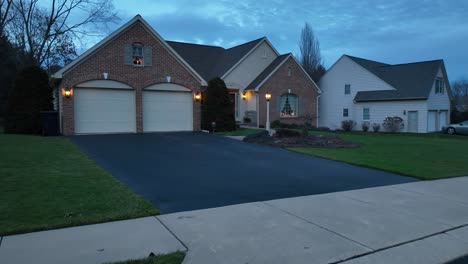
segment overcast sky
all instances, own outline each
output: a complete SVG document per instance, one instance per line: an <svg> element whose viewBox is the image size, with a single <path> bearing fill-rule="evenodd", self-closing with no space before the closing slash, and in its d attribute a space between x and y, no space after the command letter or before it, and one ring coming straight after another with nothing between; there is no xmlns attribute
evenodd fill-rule
<svg viewBox="0 0 468 264"><path fill-rule="evenodd" d="M356 0L352 1L314 0L113 0L121 18L119 26L139 14L159 33L167 40L172 40L229 47L264 36L268 38L280 53L298 53L298 41L301 29L306 21L311 24L320 43L322 53L327 69L343 54L347 54L393 64L425 60L444 59L451 82L461 78L468 79L468 0Z"/></svg>

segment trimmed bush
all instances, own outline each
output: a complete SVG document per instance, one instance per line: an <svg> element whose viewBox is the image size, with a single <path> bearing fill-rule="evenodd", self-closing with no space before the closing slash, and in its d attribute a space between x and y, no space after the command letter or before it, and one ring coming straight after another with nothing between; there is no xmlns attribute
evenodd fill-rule
<svg viewBox="0 0 468 264"><path fill-rule="evenodd" d="M373 131L376 133L380 131L381 125L377 123L373 123L372 126Z"/></svg>
<svg viewBox="0 0 468 264"><path fill-rule="evenodd" d="M272 127L270 128L282 128L282 124L283 125L280 121L281 120L273 120L275 121L271 122L270 126Z"/></svg>
<svg viewBox="0 0 468 264"><path fill-rule="evenodd" d="M328 127L318 127L313 130L320 131L329 132L330 130L330 128Z"/></svg>
<svg viewBox="0 0 468 264"><path fill-rule="evenodd" d="M403 129L404 127L403 119L397 116L393 116L395 117L386 117L383 123L383 127L389 132L395 133Z"/></svg>
<svg viewBox="0 0 468 264"><path fill-rule="evenodd" d="M352 131L356 124L356 122L352 120L345 120L343 121L342 122L341 127L344 131L348 132Z"/></svg>
<svg viewBox="0 0 468 264"><path fill-rule="evenodd" d="M49 84L48 76L44 70L36 66L26 67L17 75L13 89L9 96L6 108L5 117L5 132L8 133L33 134L41 134L41 128L40 111L49 111L53 109L53 100L52 93L53 91Z"/></svg>
<svg viewBox="0 0 468 264"><path fill-rule="evenodd" d="M280 129L276 130L275 136L280 138L289 137L301 137L301 132L295 131L297 130L285 129Z"/></svg>
<svg viewBox="0 0 468 264"><path fill-rule="evenodd" d="M362 129L365 133L366 132L368 131L370 126L369 122L363 122L362 125Z"/></svg>
<svg viewBox="0 0 468 264"><path fill-rule="evenodd" d="M223 80L219 78L215 78L209 81L208 86L204 93L204 97L202 105L202 129L210 131L212 130L212 122L216 122L216 128L215 128L217 132L226 131L232 131L236 129L236 124L234 114L232 110L233 106L227 89L225 84Z"/></svg>

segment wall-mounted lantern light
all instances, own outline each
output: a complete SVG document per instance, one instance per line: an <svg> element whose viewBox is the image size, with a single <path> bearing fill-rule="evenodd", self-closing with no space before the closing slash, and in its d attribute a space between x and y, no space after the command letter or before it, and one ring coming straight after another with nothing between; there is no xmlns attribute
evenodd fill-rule
<svg viewBox="0 0 468 264"><path fill-rule="evenodd" d="M68 98L72 97L73 95L73 88L63 88L61 90L62 92L62 96Z"/></svg>
<svg viewBox="0 0 468 264"><path fill-rule="evenodd" d="M171 76L166 76L166 80L168 84L169 83L171 82Z"/></svg>
<svg viewBox="0 0 468 264"><path fill-rule="evenodd" d="M109 76L108 72L104 72L103 75L104 79L107 80L108 78L108 74Z"/></svg>
<svg viewBox="0 0 468 264"><path fill-rule="evenodd" d="M406 110L403 110L403 115L406 115Z"/></svg>
<svg viewBox="0 0 468 264"><path fill-rule="evenodd" d="M241 96L242 96L242 100L246 100L247 98L247 96L246 92L243 92Z"/></svg>
<svg viewBox="0 0 468 264"><path fill-rule="evenodd" d="M196 91L194 95L194 97L195 101L200 102L202 97L201 93L200 91Z"/></svg>
<svg viewBox="0 0 468 264"><path fill-rule="evenodd" d="M271 94L270 93L266 93L265 96L266 100L269 102L271 98Z"/></svg>

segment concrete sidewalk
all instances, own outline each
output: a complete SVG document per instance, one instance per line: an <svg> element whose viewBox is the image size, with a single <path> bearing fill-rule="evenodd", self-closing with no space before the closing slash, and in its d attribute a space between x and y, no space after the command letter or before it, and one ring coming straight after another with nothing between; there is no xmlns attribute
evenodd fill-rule
<svg viewBox="0 0 468 264"><path fill-rule="evenodd" d="M123 221L4 237L0 243L0 263L98 263L144 257L151 253L158 254L189 249L184 263L343 263L350 264L377 263L443 263L468 253L468 177L413 183L310 196L244 204Z"/></svg>

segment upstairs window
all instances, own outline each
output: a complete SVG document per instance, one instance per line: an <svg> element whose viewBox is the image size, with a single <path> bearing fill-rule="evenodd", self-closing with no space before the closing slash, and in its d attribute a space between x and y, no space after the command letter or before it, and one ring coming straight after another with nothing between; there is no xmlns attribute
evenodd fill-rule
<svg viewBox="0 0 468 264"><path fill-rule="evenodd" d="M345 84L345 90L344 91L345 95L349 95L351 92L351 85L349 84Z"/></svg>
<svg viewBox="0 0 468 264"><path fill-rule="evenodd" d="M136 66L152 66L152 47L150 46L146 46L141 43L137 42L132 43L134 44L125 44L124 47L124 64Z"/></svg>
<svg viewBox="0 0 468 264"><path fill-rule="evenodd" d="M134 65L139 65L143 66L143 45L139 43L134 43L132 46L132 61Z"/></svg>
<svg viewBox="0 0 468 264"><path fill-rule="evenodd" d="M435 82L435 93L438 94L444 94L445 86L444 87L444 82L442 78L437 78Z"/></svg>

